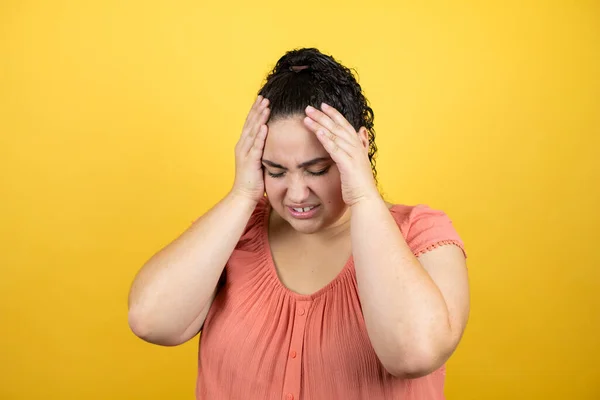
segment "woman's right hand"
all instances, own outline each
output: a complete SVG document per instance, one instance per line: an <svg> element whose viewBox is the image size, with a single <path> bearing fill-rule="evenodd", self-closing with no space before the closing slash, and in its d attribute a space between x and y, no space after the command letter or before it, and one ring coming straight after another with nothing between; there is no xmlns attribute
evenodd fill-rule
<svg viewBox="0 0 600 400"><path fill-rule="evenodd" d="M257 202L264 196L264 182L262 166L262 156L268 128L266 124L269 117L268 99L258 96L249 113L244 124L241 136L236 145L235 150L235 163L236 167L234 184L232 190L233 193L246 197Z"/></svg>

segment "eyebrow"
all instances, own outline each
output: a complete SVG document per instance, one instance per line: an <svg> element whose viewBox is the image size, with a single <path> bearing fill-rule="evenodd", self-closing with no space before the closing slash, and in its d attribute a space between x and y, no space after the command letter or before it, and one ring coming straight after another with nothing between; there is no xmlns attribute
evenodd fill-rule
<svg viewBox="0 0 600 400"><path fill-rule="evenodd" d="M309 167L324 161L328 161L331 160L331 157L320 157L309 160L297 165L297 168L304 168ZM263 159L262 162L267 165L272 167L280 169L287 170L287 168L281 165L265 159Z"/></svg>

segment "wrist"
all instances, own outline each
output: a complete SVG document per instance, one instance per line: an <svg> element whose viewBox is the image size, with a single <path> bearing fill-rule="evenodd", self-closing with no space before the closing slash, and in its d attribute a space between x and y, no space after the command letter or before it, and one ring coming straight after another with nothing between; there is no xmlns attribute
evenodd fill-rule
<svg viewBox="0 0 600 400"><path fill-rule="evenodd" d="M359 208L376 206L381 204L385 206L385 202L377 190L375 189L364 194L356 199L350 206L351 209Z"/></svg>
<svg viewBox="0 0 600 400"><path fill-rule="evenodd" d="M232 205L236 207L244 208L249 209L253 211L258 204L259 200L250 195L244 193L238 190L232 189L226 196L226 201Z"/></svg>

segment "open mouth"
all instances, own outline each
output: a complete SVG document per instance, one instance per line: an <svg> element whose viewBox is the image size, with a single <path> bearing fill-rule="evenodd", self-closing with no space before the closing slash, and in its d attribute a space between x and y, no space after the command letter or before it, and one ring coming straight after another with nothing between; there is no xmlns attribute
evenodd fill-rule
<svg viewBox="0 0 600 400"><path fill-rule="evenodd" d="M309 206L311 207L297 208L293 208L294 211L299 212L307 212L315 208L317 206Z"/></svg>
<svg viewBox="0 0 600 400"><path fill-rule="evenodd" d="M318 205L314 205L316 206L300 207L287 207L290 213L294 218L301 219L307 219L313 217L317 212L320 206Z"/></svg>

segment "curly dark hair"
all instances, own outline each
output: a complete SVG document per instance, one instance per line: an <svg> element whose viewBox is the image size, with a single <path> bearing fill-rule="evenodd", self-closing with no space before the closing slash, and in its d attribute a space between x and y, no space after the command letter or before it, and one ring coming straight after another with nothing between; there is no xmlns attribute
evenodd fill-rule
<svg viewBox="0 0 600 400"><path fill-rule="evenodd" d="M311 105L319 110L323 101L337 109L357 131L363 126L368 130L369 147L368 155L375 180L377 183L377 175L375 163L375 157L377 149L375 142L374 119L374 113L352 71L338 62L331 56L323 54L317 48L300 48L288 52L280 58L273 69L266 77L266 81L258 94L269 99L271 112L269 117L271 121L298 115L304 115L306 106Z"/></svg>

